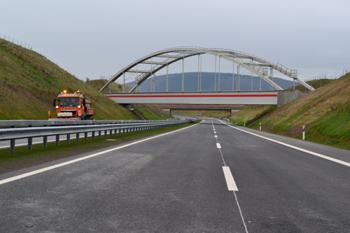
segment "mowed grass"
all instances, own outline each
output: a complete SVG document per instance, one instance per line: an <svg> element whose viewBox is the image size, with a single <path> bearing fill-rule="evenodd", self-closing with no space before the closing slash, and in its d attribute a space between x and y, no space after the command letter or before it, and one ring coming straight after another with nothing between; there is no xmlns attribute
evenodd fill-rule
<svg viewBox="0 0 350 233"><path fill-rule="evenodd" d="M262 130L273 133L302 139L302 128L304 124L306 128L306 140L327 145L350 150L350 73L336 80L333 80L314 91L297 99L278 109L266 106L265 107L253 106L246 108L236 115L232 117L232 122L238 121L241 126L244 119L255 123L249 126L257 130L262 122ZM264 112L268 114L259 119Z"/></svg>
<svg viewBox="0 0 350 233"><path fill-rule="evenodd" d="M202 110L200 115L200 110L172 110L172 115L179 115L190 116L194 116L199 117L201 114L201 117L205 117L220 118L229 118L230 116L230 111L226 110Z"/></svg>
<svg viewBox="0 0 350 233"><path fill-rule="evenodd" d="M9 148L3 149L0 150L0 173L3 173L39 164L76 155L91 152L118 145L118 144L130 142L135 140L152 136L172 131L192 125L198 122L164 128L130 134L120 135L115 136L114 134L110 137L109 130L106 138L103 133L99 139L95 134L95 139L90 138L86 141L82 137L78 143L75 139L71 139L69 144L65 141L60 141L60 145L57 147L55 142L48 143L48 147L44 149L43 144L33 144L33 150L28 150L27 146L16 147L15 153L11 153Z"/></svg>
<svg viewBox="0 0 350 233"><path fill-rule="evenodd" d="M98 92L97 88L90 85L78 79L45 57L35 51L29 50L0 38L0 120L24 119L39 120L43 120L48 119L48 111L51 111L51 116L55 118L55 108L52 106L53 100L63 89L67 89L71 93L79 90L84 94L86 98L91 100L96 113L95 120L124 119L138 119L135 115L128 110L116 104L101 93Z"/></svg>
<svg viewBox="0 0 350 233"><path fill-rule="evenodd" d="M172 117L165 114L157 105L153 104L135 104L133 105L134 111L135 111L139 114L145 119L150 120L163 120L167 119L172 118Z"/></svg>

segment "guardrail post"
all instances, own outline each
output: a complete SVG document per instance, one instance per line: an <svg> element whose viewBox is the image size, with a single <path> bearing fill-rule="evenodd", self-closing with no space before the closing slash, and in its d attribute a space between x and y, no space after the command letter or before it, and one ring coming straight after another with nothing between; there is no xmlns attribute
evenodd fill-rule
<svg viewBox="0 0 350 233"><path fill-rule="evenodd" d="M104 136L106 139L107 135L107 130L105 130L104 132Z"/></svg>
<svg viewBox="0 0 350 233"><path fill-rule="evenodd" d="M94 141L95 137L95 131L93 131L92 134L92 138Z"/></svg>
<svg viewBox="0 0 350 233"><path fill-rule="evenodd" d="M67 144L70 144L70 134L67 134Z"/></svg>
<svg viewBox="0 0 350 233"><path fill-rule="evenodd" d="M56 135L56 146L59 146L60 140L59 139L60 135Z"/></svg>
<svg viewBox="0 0 350 233"><path fill-rule="evenodd" d="M101 138L101 131L99 131L99 135L98 136L100 140Z"/></svg>
<svg viewBox="0 0 350 233"><path fill-rule="evenodd" d="M76 142L79 142L79 135L80 137L79 133L76 133Z"/></svg>
<svg viewBox="0 0 350 233"><path fill-rule="evenodd" d="M29 137L28 140L28 150L32 150L32 137Z"/></svg>
<svg viewBox="0 0 350 233"><path fill-rule="evenodd" d="M10 149L11 153L15 153L15 139L11 139L10 142Z"/></svg>
<svg viewBox="0 0 350 233"><path fill-rule="evenodd" d="M86 132L85 131L84 136L85 141L87 141L88 137L88 133Z"/></svg>
<svg viewBox="0 0 350 233"><path fill-rule="evenodd" d="M44 148L47 148L47 136L44 136L43 139L43 144Z"/></svg>

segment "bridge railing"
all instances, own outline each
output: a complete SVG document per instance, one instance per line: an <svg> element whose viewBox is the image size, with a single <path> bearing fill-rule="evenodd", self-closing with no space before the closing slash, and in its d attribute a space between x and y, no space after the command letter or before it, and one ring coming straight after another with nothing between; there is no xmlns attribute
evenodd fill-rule
<svg viewBox="0 0 350 233"><path fill-rule="evenodd" d="M110 135L126 134L172 126L174 126L189 123L195 121L195 119L170 119L172 120L150 121L121 121L99 121L100 124L89 124L86 121L78 123L74 121L61 123L49 121L10 121L6 123L5 121L0 122L2 126L11 127L15 125L22 127L18 128L4 128L0 129L0 141L10 140L10 149L13 154L15 151L15 140L27 138L28 140L28 149L32 151L33 138L39 137L43 137L43 146L47 148L48 136L56 136L56 145L59 145L60 139L60 135L67 135L67 143L70 143L70 134L76 134L76 141L79 142L79 137L82 132L86 141L88 137L88 133L92 133L92 139L95 139L95 133L98 132L98 136L100 139L103 131L106 138L109 130ZM41 125L37 127L29 127L35 125ZM51 124L49 126L42 126ZM74 125L67 125L72 124Z"/></svg>

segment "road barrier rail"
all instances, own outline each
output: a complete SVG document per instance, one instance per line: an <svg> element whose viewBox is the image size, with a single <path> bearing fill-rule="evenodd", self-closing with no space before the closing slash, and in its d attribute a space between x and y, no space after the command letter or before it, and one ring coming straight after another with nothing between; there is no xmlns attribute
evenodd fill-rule
<svg viewBox="0 0 350 233"><path fill-rule="evenodd" d="M8 127L6 128L0 128L0 141L10 140L10 149L13 154L15 151L15 140L26 138L28 139L28 150L32 150L33 138L39 137L43 137L43 143L44 147L47 147L47 136L56 136L56 144L58 147L60 140L60 135L67 135L67 143L70 143L70 134L76 134L76 141L79 142L79 133L84 133L84 138L86 141L88 137L88 133L92 133L92 139L95 139L95 133L98 132L98 136L100 139L103 131L106 138L109 130L110 135L125 134L133 133L155 129L179 125L189 123L195 121L195 119L169 119L171 120L149 121L85 121L77 123L74 121L9 121L0 121L0 127Z"/></svg>

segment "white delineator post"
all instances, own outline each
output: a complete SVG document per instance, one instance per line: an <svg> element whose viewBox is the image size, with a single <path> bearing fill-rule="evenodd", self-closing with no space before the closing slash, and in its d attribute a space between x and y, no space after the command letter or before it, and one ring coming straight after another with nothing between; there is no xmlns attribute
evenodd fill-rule
<svg viewBox="0 0 350 233"><path fill-rule="evenodd" d="M303 140L305 140L305 125L303 125L302 131L303 129L302 136Z"/></svg>
<svg viewBox="0 0 350 233"><path fill-rule="evenodd" d="M262 126L261 122L260 125L259 129L261 132L261 126L262 128L261 124Z"/></svg>

